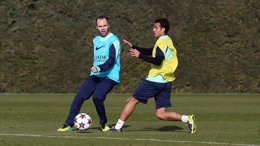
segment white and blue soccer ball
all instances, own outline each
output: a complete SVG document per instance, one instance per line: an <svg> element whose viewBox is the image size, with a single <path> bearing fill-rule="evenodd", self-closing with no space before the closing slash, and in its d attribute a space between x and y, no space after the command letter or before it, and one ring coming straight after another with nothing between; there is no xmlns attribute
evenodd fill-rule
<svg viewBox="0 0 260 146"><path fill-rule="evenodd" d="M74 120L74 125L77 129L82 130L86 130L91 127L92 123L92 118L87 114L85 113L81 113L77 115Z"/></svg>

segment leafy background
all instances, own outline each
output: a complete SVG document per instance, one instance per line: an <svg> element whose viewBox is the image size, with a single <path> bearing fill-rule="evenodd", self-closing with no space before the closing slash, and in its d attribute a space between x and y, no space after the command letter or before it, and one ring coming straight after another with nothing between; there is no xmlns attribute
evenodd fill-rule
<svg viewBox="0 0 260 146"><path fill-rule="evenodd" d="M76 92L79 86L88 75L92 62L92 39L96 35L95 20L99 15L107 15L111 20L111 31L118 35L121 39L125 38L137 45L151 48L156 40L152 33L152 24L156 18L165 17L169 19L171 23L170 36L174 39L174 44L178 51L179 66L176 72L177 78L174 82L173 91L179 93L207 93L211 92L218 93L234 92L241 93L260 93L259 49L260 29L259 22L260 0L164 0L160 1L154 0L124 0L120 1L114 0L42 0L0 0L0 92L24 92L28 93L63 92ZM126 46L122 46L121 59L122 65L120 85L113 92L133 92L136 87L146 76L150 66L140 60L129 57Z"/></svg>

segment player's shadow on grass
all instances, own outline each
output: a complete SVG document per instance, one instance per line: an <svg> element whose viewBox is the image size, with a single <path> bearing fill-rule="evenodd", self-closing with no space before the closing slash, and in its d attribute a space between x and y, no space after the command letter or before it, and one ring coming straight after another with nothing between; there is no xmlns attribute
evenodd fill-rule
<svg viewBox="0 0 260 146"><path fill-rule="evenodd" d="M94 133L86 130L79 130L75 133Z"/></svg>
<svg viewBox="0 0 260 146"><path fill-rule="evenodd" d="M101 127L93 127L89 128L92 129L101 130ZM123 129L126 128L130 127L130 125L125 125L124 124ZM110 128L116 125L109 125Z"/></svg>
<svg viewBox="0 0 260 146"><path fill-rule="evenodd" d="M143 128L147 131L154 131L169 132L177 132L181 130L183 130L183 128L179 126L162 126L164 127L156 128Z"/></svg>

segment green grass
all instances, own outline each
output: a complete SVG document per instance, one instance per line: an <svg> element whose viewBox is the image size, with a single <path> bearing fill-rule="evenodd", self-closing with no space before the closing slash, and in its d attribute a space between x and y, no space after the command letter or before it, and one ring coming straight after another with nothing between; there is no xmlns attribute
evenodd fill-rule
<svg viewBox="0 0 260 146"><path fill-rule="evenodd" d="M103 133L99 130L98 119L92 100L85 102L81 111L90 114L94 122L91 128L84 132L80 133L76 131L68 133L60 133L56 132L66 118L74 94L0 94L0 146L49 146L98 145L113 146L117 145L122 146L130 146L134 145L147 146L169 145L170 146L197 146L222 145L245 146L256 145L260 146L260 94L178 94L172 96L173 107L168 110L179 112L185 114L195 113L198 130L196 134L189 134L186 125L180 122L175 122L161 121L156 118L154 113L155 109L153 99L151 99L147 105L139 104L132 116L128 119L122 133ZM112 125L116 122L125 103L130 94L109 94L106 101L107 115L109 119L109 124Z"/></svg>

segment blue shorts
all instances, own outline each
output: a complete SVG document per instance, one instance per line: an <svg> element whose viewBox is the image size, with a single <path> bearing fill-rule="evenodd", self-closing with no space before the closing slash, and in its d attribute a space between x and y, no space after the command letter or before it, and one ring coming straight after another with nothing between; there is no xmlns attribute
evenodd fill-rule
<svg viewBox="0 0 260 146"><path fill-rule="evenodd" d="M92 75L93 76L90 76L82 83L80 88L77 94L77 96L78 96L84 100L88 100L93 94L93 99L98 99L102 101L104 101L107 95L113 88L113 87L118 83L108 78L100 78L96 76Z"/></svg>
<svg viewBox="0 0 260 146"><path fill-rule="evenodd" d="M172 82L164 83L159 83L153 82L146 80L144 80L137 88L134 94L133 95L134 98L143 103L146 104L149 98L154 97L155 99L156 105L156 109L163 108L163 107L168 108L166 107L171 107L171 99L170 101L171 93Z"/></svg>

